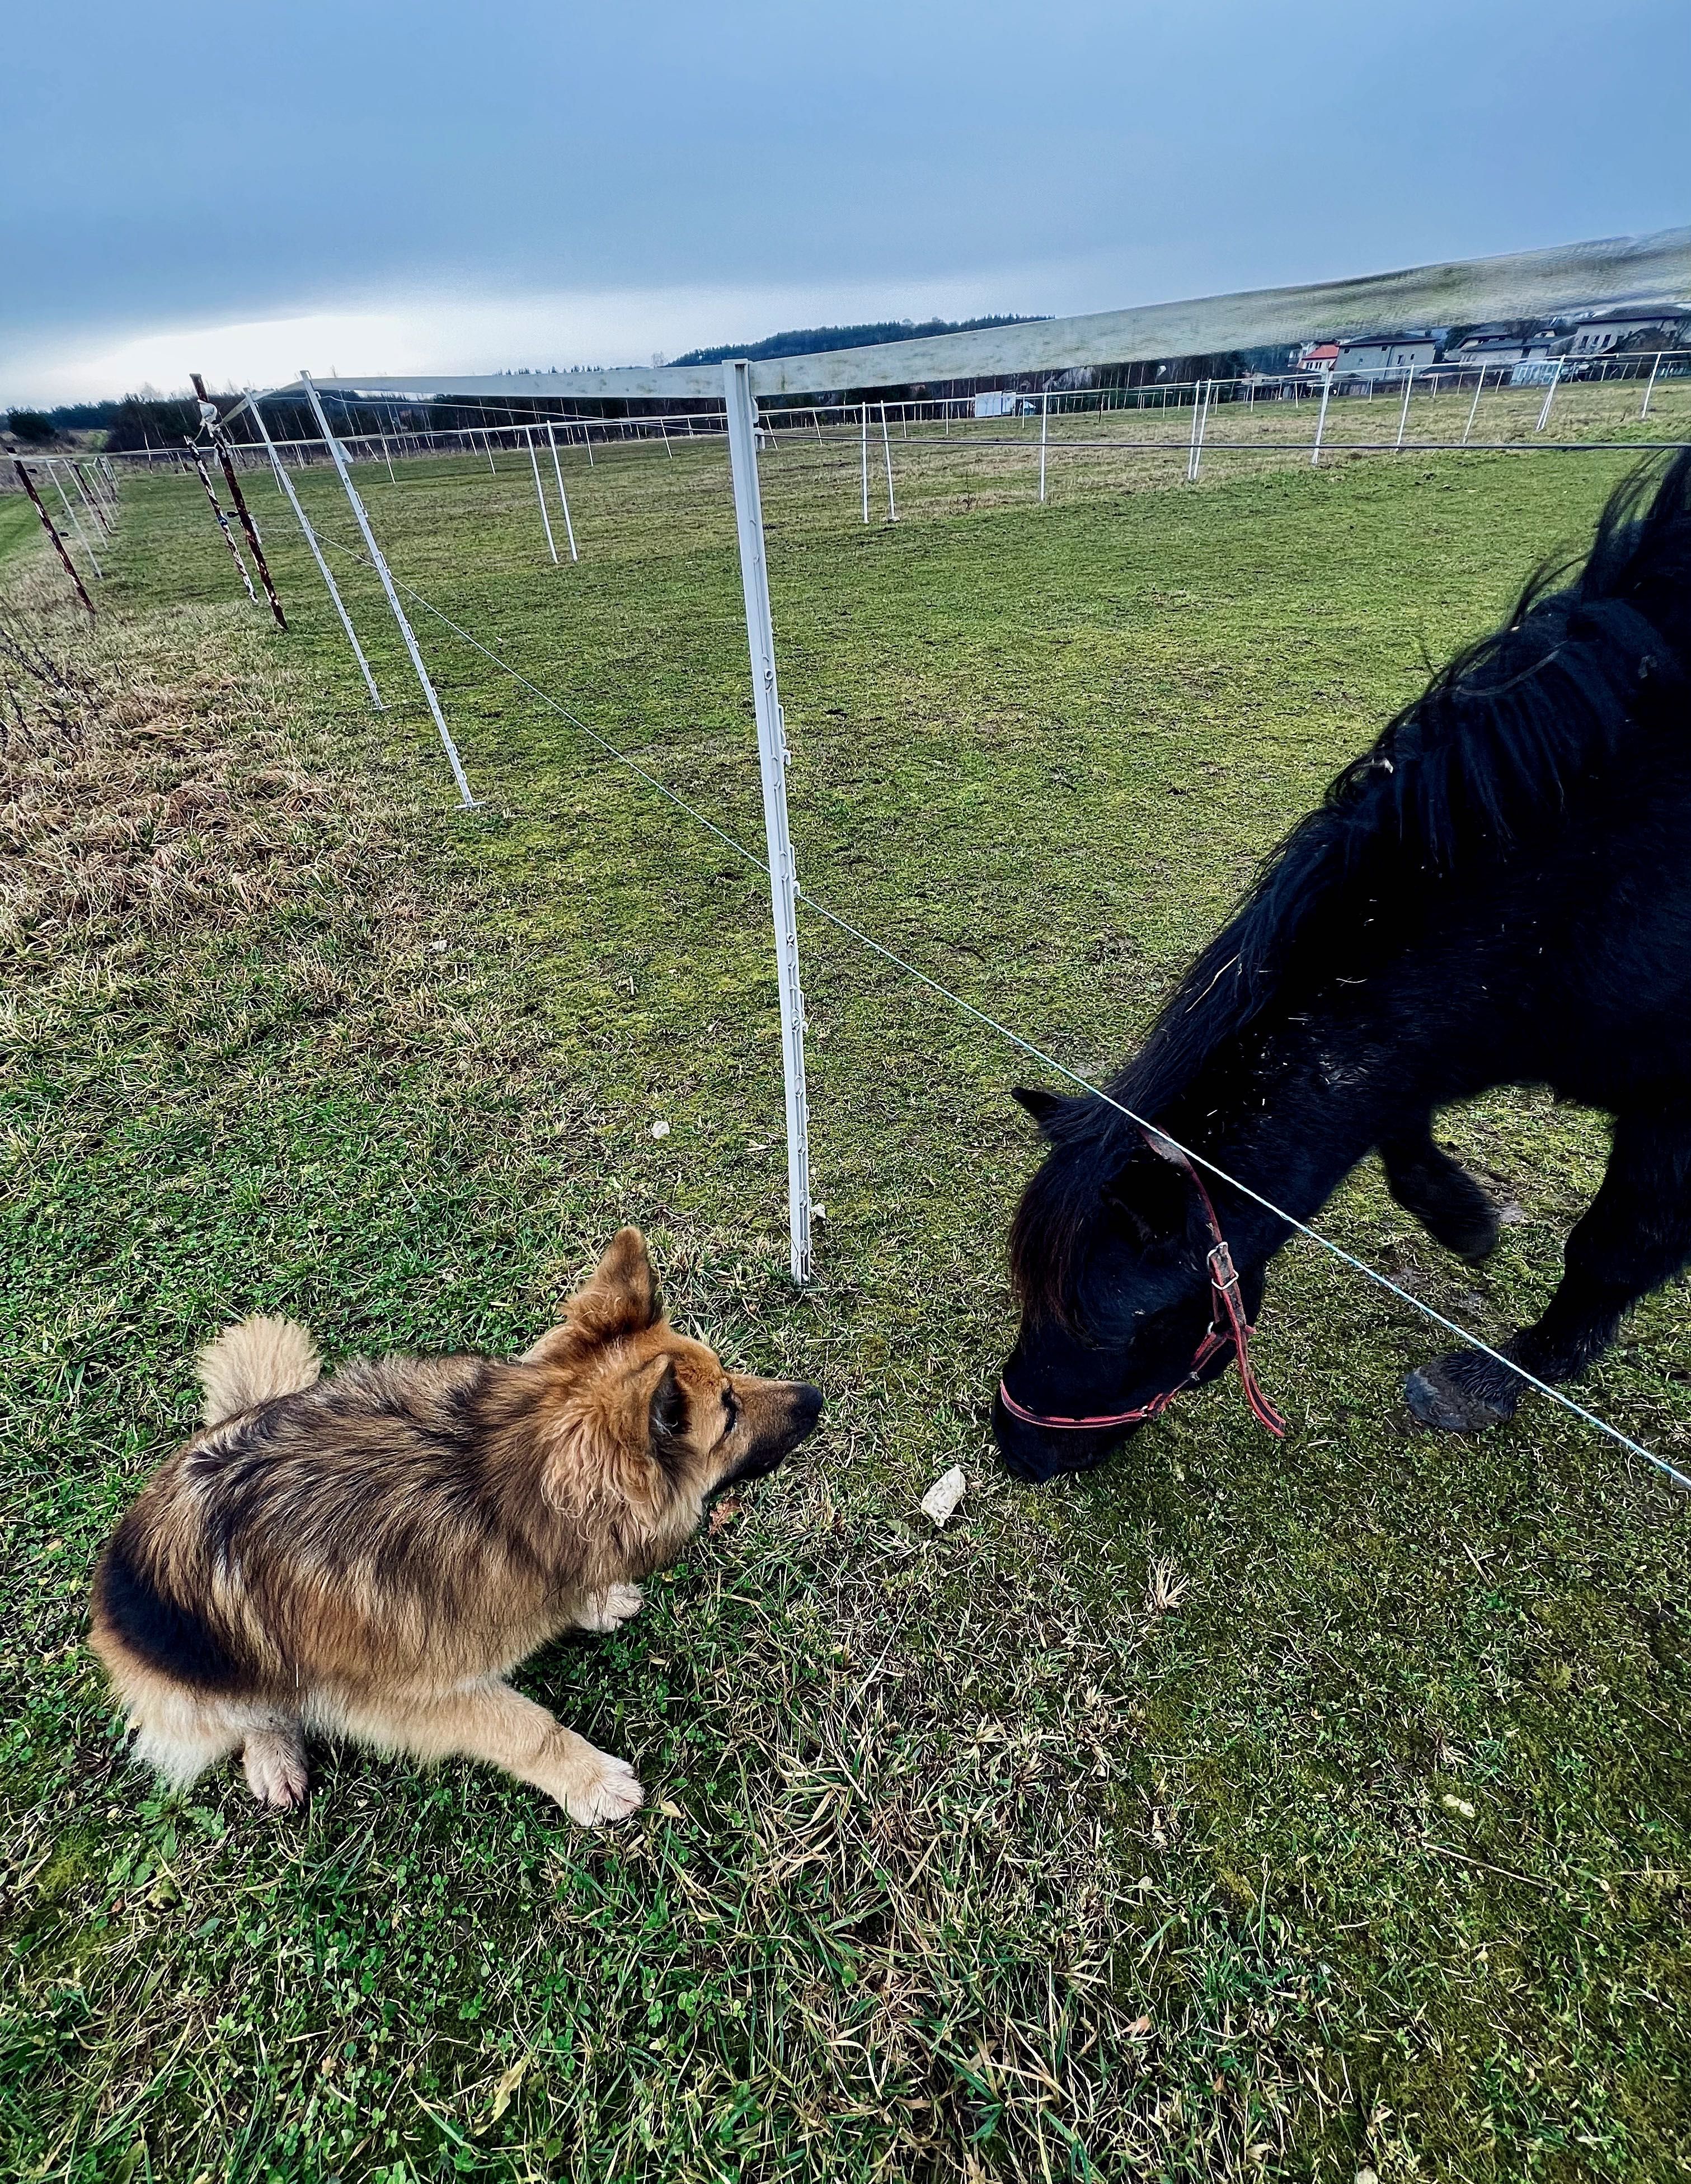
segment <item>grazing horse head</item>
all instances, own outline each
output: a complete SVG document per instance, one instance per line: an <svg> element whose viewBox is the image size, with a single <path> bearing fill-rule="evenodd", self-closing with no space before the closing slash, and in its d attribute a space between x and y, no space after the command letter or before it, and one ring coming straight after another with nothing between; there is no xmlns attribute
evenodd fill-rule
<svg viewBox="0 0 1691 2184"><path fill-rule="evenodd" d="M1210 1192L1189 1161L1152 1134L1136 1130L1106 1102L1020 1089L1016 1094L1050 1141L1049 1156L1024 1195L1012 1237L1012 1266L1024 1312L1020 1338L1005 1368L994 1404L994 1431L1008 1468L1030 1480L1090 1468L1182 1392L1217 1378L1236 1351L1251 1407L1272 1431L1282 1430L1277 1416L1256 1389L1244 1346L1264 1288L1261 1257L1236 1274Z"/></svg>

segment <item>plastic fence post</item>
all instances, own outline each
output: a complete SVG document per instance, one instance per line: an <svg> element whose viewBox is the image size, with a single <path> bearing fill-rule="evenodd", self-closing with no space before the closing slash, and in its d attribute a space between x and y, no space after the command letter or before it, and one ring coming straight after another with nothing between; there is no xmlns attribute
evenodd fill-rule
<svg viewBox="0 0 1691 2184"><path fill-rule="evenodd" d="M14 467L25 492L34 505L42 525L81 600L92 618L97 618L96 610L70 554L28 471L21 461L15 461Z"/></svg>
<svg viewBox="0 0 1691 2184"><path fill-rule="evenodd" d="M1331 368L1329 365L1323 373L1321 397L1311 458L1311 467L1318 467L1332 377Z"/></svg>
<svg viewBox="0 0 1691 2184"><path fill-rule="evenodd" d="M388 565L375 538L364 505L354 485L340 444L331 432L318 393L309 375L302 371L300 376L315 418L401 635L445 751L464 808L472 808L475 805L456 746L449 729L413 632L399 599Z"/></svg>
<svg viewBox="0 0 1691 2184"><path fill-rule="evenodd" d="M544 498L533 428L526 427L526 435L535 488L545 538L552 561L555 566L559 561Z"/></svg>
<svg viewBox="0 0 1691 2184"><path fill-rule="evenodd" d="M271 464L279 488L291 506L332 599L369 691L372 705L378 710L384 710L379 690L332 572L265 425L257 396L248 387L247 393L249 410Z"/></svg>
<svg viewBox="0 0 1691 2184"><path fill-rule="evenodd" d="M578 562L579 557L562 476L560 460L553 425L549 421L546 429L559 497L565 522L572 562Z"/></svg>
<svg viewBox="0 0 1691 2184"><path fill-rule="evenodd" d="M785 1097L791 1271L795 1282L809 1279L812 1254L807 1100L805 1073L803 1005L800 978L795 914L797 885L789 832L784 775L788 755L778 688L756 457L756 415L747 359L728 359L723 365L728 441L756 724L777 960Z"/></svg>

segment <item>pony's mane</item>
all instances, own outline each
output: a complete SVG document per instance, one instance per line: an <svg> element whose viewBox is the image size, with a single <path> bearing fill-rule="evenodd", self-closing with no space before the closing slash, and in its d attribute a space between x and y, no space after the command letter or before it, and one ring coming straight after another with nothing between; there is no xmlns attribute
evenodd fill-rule
<svg viewBox="0 0 1691 2184"><path fill-rule="evenodd" d="M1147 1118L1164 1114L1220 1046L1246 1027L1294 977L1300 941L1317 925L1331 935L1353 897L1390 891L1399 877L1432 869L1455 879L1497 862L1543 817L1555 816L1577 777L1613 752L1631 726L1641 690L1683 678L1691 615L1691 449L1678 454L1650 493L1654 465L1636 472L1610 496L1584 562L1541 567L1503 627L1457 655L1364 754L1336 776L1319 807L1302 819L1267 860L1235 914L1193 963L1157 1017L1142 1048L1108 1088L1117 1100ZM1063 1287L1079 1200L1095 1205L1097 1173L1085 1188L1070 1162L1048 1162L1029 1190L1012 1240L1013 1265L1024 1297ZM1105 1163L1137 1134L1119 1112L1097 1100L1080 1099L1048 1128L1057 1143L1090 1145Z"/></svg>

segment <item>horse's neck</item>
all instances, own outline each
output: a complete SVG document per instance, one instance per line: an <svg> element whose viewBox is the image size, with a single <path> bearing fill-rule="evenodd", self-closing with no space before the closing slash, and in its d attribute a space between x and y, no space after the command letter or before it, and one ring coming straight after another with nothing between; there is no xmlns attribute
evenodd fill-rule
<svg viewBox="0 0 1691 2184"><path fill-rule="evenodd" d="M1449 1040L1440 1011L1401 1006L1388 988L1373 997L1366 1012L1310 1008L1265 1015L1245 1034L1240 1045L1230 1045L1202 1067L1166 1120L1176 1136L1298 1221L1311 1219L1358 1162L1384 1138L1426 1120L1436 1055ZM1229 1192L1228 1234L1242 1265L1274 1249L1285 1239L1284 1225L1260 1206Z"/></svg>

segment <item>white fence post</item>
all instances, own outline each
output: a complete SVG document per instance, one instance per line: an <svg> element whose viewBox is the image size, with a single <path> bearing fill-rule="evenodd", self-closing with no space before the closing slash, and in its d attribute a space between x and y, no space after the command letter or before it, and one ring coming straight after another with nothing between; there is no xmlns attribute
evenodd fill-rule
<svg viewBox="0 0 1691 2184"><path fill-rule="evenodd" d="M70 524L88 560L95 577L103 580L103 573L83 531L74 506L65 492L54 459L47 458L46 467L65 510Z"/></svg>
<svg viewBox="0 0 1691 2184"><path fill-rule="evenodd" d="M1404 396L1395 445L1400 450L1404 443L1415 367L1411 364L1405 380Z"/></svg>
<svg viewBox="0 0 1691 2184"><path fill-rule="evenodd" d="M862 519L864 525L868 525L869 520L868 432L868 405L866 400L860 404L860 415L862 444Z"/></svg>
<svg viewBox="0 0 1691 2184"><path fill-rule="evenodd" d="M1652 395L1661 359L1661 353L1659 349L1654 359L1652 368L1640 412L1640 422L1647 418Z"/></svg>
<svg viewBox="0 0 1691 2184"><path fill-rule="evenodd" d="M1323 371L1321 397L1311 458L1311 467L1318 466L1332 380L1332 368L1329 364Z"/></svg>
<svg viewBox="0 0 1691 2184"><path fill-rule="evenodd" d="M1542 432L1547 426L1554 398L1562 373L1565 359L1558 358L1535 427L1536 432Z"/></svg>
<svg viewBox="0 0 1691 2184"><path fill-rule="evenodd" d="M795 914L797 886L789 832L784 773L788 756L778 687L757 469L756 416L747 359L728 359L723 365L728 430L756 726L776 949L785 1100L791 1271L795 1282L809 1279L812 1256L807 1101L804 1056L804 1011L800 978Z"/></svg>
<svg viewBox="0 0 1691 2184"><path fill-rule="evenodd" d="M1468 445L1483 387L1487 367L1482 364L1473 399L1463 435L1463 445Z"/></svg>
<svg viewBox="0 0 1691 2184"><path fill-rule="evenodd" d="M1197 482L1200 474L1203 444L1207 422L1207 413L1214 381L1207 378L1202 382L1195 383L1194 411L1189 453L1187 482Z"/></svg>
<svg viewBox="0 0 1691 2184"><path fill-rule="evenodd" d="M66 465L82 504L96 526L103 536L110 537L110 527L96 500L89 495L86 483L75 460L67 459Z"/></svg>
<svg viewBox="0 0 1691 2184"><path fill-rule="evenodd" d="M896 522L896 515L893 469L891 460L885 402L880 404L880 410L889 504L889 522Z"/></svg>
<svg viewBox="0 0 1691 2184"><path fill-rule="evenodd" d="M533 427L526 427L526 437L545 538L555 566L559 561L544 498Z"/></svg>
<svg viewBox="0 0 1691 2184"><path fill-rule="evenodd" d="M554 426L549 422L546 427L548 439L555 471L555 476L572 560L578 562L579 557L562 476Z"/></svg>
<svg viewBox="0 0 1691 2184"><path fill-rule="evenodd" d="M444 746L464 809L473 808L477 800L472 796L456 746L449 729L413 632L401 605L386 561L377 544L363 504L354 486L341 446L332 432L318 393L309 374L302 371L301 381L371 558L403 638L409 655Z"/></svg>
<svg viewBox="0 0 1691 2184"><path fill-rule="evenodd" d="M327 589L366 684L375 710L385 710L372 673L333 577L268 432L258 398L250 387L244 390L248 406L269 456L280 488L289 502Z"/></svg>
<svg viewBox="0 0 1691 2184"><path fill-rule="evenodd" d="M1039 477L1039 500L1041 504L1045 504L1046 497L1046 450L1047 447L1049 388L1042 392Z"/></svg>

